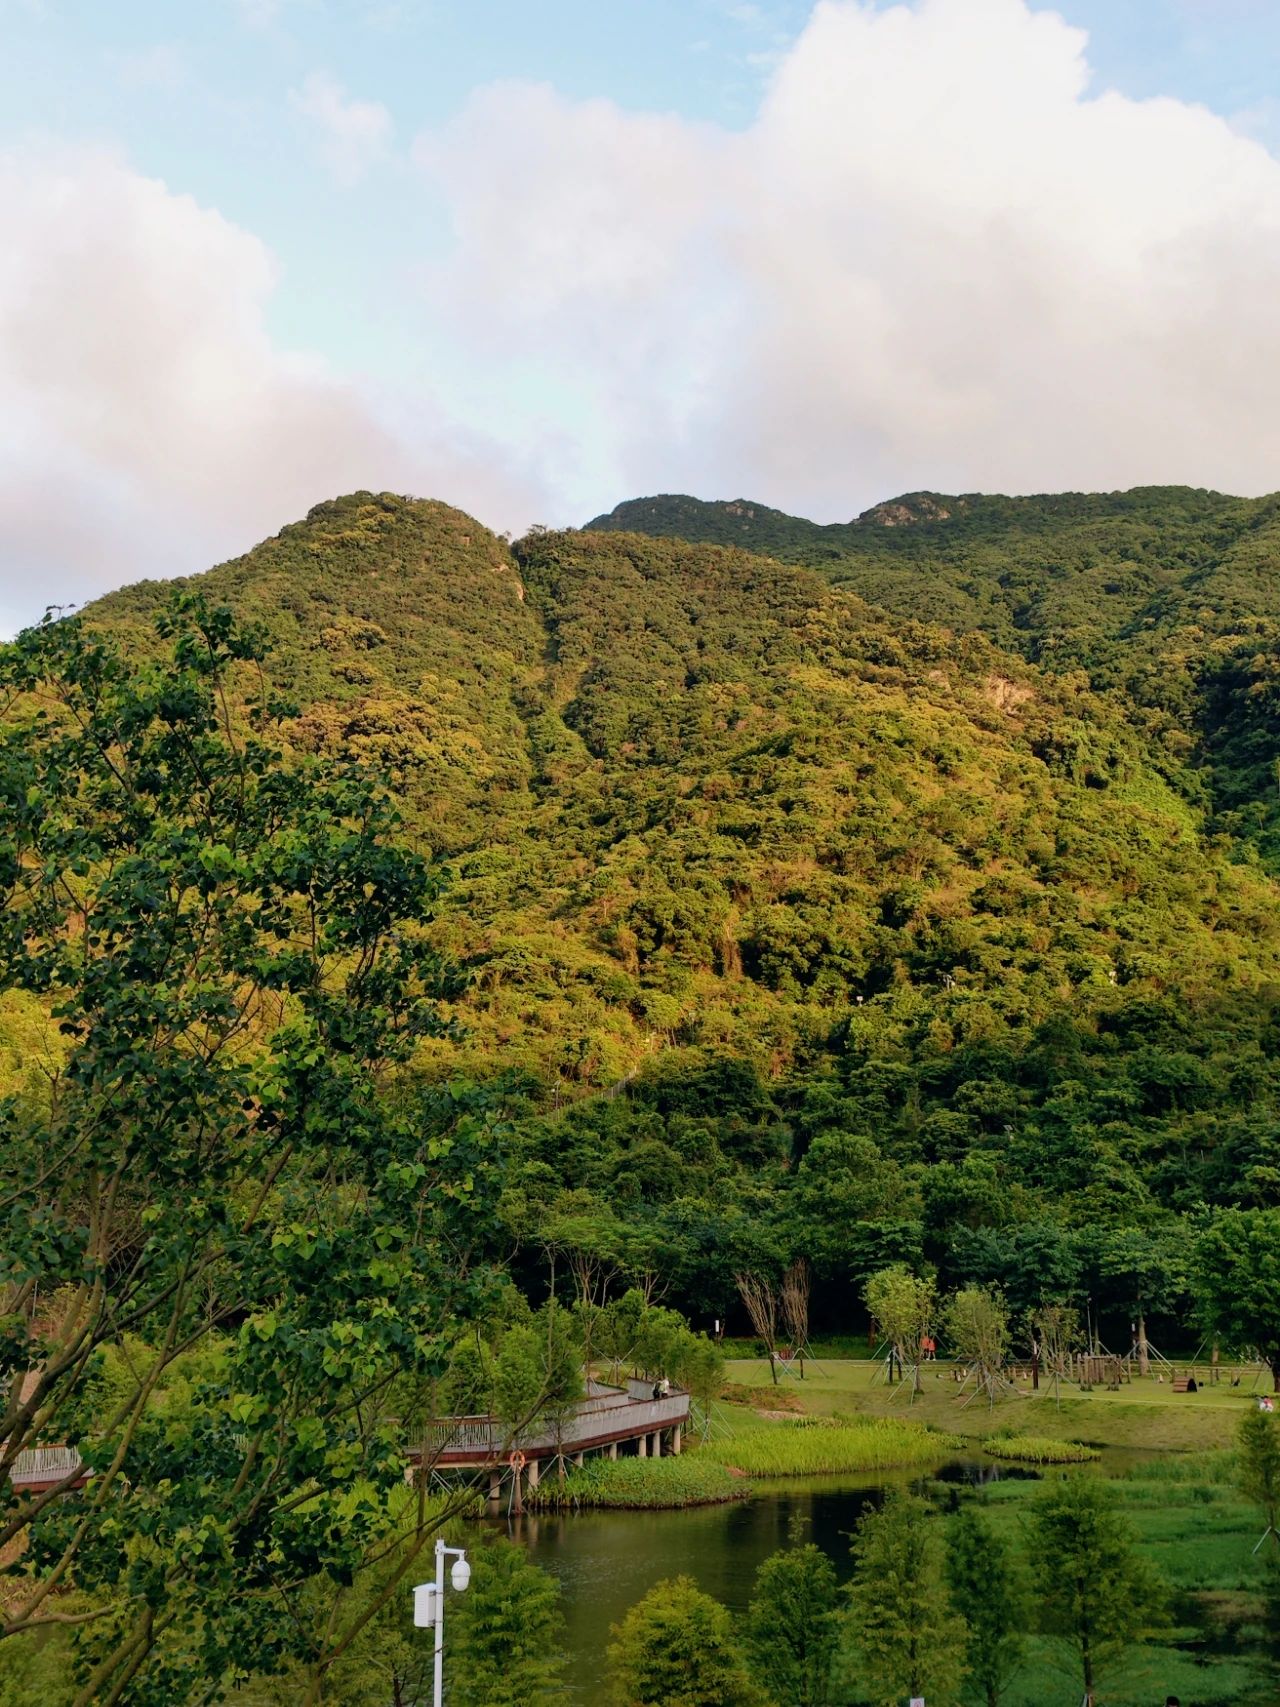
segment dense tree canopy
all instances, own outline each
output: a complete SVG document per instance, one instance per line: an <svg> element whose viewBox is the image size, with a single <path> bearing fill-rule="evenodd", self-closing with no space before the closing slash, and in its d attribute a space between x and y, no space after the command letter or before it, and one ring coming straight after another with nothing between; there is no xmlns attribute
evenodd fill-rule
<svg viewBox="0 0 1280 1707"><path fill-rule="evenodd" d="M319 763L281 765L268 735L280 707L230 708L228 679L257 663L257 643L221 611L183 601L165 624L173 658L137 671L70 621L35 630L0 654L6 725L0 741L0 966L7 986L45 1004L53 1022L37 1077L3 1104L4 1234L0 1266L0 1457L6 1634L78 1621L77 1702L199 1700L210 1681L299 1662L313 1686L359 1630L311 1624L305 1604L320 1577L346 1583L372 1548L397 1548L392 1596L436 1520L403 1493L403 1440L389 1413L394 1383L437 1372L454 1333L485 1299L484 1270L471 1260L497 1198L484 1098L392 1083L422 1038L445 1030L438 1003L454 986L422 930L441 889L432 864L394 842L395 811L367 772ZM82 1489L74 1466L48 1492L14 1492L6 1475L21 1451L70 1445L92 1477ZM72 1585L81 1599L69 1615L61 1592Z"/></svg>
<svg viewBox="0 0 1280 1707"><path fill-rule="evenodd" d="M503 1212L521 1285L546 1287L548 1250L528 1229L557 1228L551 1255L612 1296L636 1284L710 1323L737 1310L734 1276L810 1259L828 1321L859 1314L867 1276L894 1263L935 1271L942 1294L966 1283L1002 1291L1016 1337L1034 1311L1060 1302L1102 1317L1116 1342L1144 1315L1156 1340L1190 1329L1188 1256L1203 1207L1271 1207L1280 1192L1275 992L1280 991L1280 893L1257 858L1255 833L1216 803L1205 700L1180 663L1197 622L1215 659L1270 605L1268 505L1156 490L1104 498L907 500L835 533L720 507L627 510L611 523L724 540L715 546L616 532L536 534L512 548L449 508L365 493L334 501L200 584L269 631L268 682L298 703L278 734L288 761L316 755L380 768L419 847L448 854L455 875L426 936L467 970L458 1052L425 1040L417 1058L429 1077L463 1069L494 1085L514 1119ZM89 616L145 655L164 589L139 586L102 601ZM0 1072L19 1083L43 1035L37 1006L0 1008ZM1274 797L1262 696L1250 690L1220 726L1246 715Z"/></svg>

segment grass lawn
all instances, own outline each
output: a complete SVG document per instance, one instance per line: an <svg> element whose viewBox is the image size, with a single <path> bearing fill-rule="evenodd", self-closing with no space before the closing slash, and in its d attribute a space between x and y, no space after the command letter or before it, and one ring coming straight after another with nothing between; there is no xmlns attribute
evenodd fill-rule
<svg viewBox="0 0 1280 1707"><path fill-rule="evenodd" d="M804 1380L788 1376L773 1390L766 1360L740 1359L727 1363L728 1384L754 1388L751 1404L755 1410L798 1409L808 1414L894 1416L924 1422L944 1432L976 1439L998 1432L1016 1432L1093 1445L1164 1451L1204 1451L1231 1446L1237 1422L1255 1397L1247 1387L1233 1388L1226 1383L1189 1393L1174 1393L1168 1382L1138 1379L1114 1392L1099 1388L1086 1393L1064 1383L1056 1401L1050 1383L1034 1394L1024 1385L990 1409L981 1396L964 1405L951 1365L941 1362L922 1366L923 1393L913 1398L908 1387L884 1385L882 1364L856 1360L821 1359L807 1365ZM733 1427L744 1426L743 1407L723 1404L720 1412L734 1415Z"/></svg>

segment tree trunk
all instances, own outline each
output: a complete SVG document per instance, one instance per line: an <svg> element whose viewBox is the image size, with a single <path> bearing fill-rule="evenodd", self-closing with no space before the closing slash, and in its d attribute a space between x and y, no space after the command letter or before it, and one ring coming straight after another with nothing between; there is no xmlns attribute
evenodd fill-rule
<svg viewBox="0 0 1280 1707"><path fill-rule="evenodd" d="M1094 1684L1093 1661L1088 1634L1082 1636L1082 1655L1084 1684L1085 1688L1084 1707L1093 1707L1094 1697Z"/></svg>
<svg viewBox="0 0 1280 1707"><path fill-rule="evenodd" d="M1137 1345L1139 1374L1144 1377L1149 1375L1149 1349L1146 1331L1144 1313L1139 1312L1137 1322Z"/></svg>

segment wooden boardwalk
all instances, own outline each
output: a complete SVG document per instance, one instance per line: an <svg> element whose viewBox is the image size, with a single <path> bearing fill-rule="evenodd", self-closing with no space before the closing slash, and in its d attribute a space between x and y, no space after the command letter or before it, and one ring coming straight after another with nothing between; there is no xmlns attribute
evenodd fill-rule
<svg viewBox="0 0 1280 1707"><path fill-rule="evenodd" d="M488 1472L490 1501L497 1501L502 1475L515 1476L517 1507L525 1484L537 1487L542 1462L566 1457L580 1464L588 1453L603 1453L615 1459L623 1450L647 1457L680 1452L690 1413L690 1394L676 1388L655 1400L651 1383L630 1380L623 1388L592 1381L587 1395L557 1429L545 1427L523 1431L514 1436L491 1416L460 1416L441 1419L428 1427L424 1439L408 1454L419 1469ZM74 1447L48 1446L19 1453L8 1476L14 1489L35 1494L65 1483L68 1488L83 1486L88 1476Z"/></svg>
<svg viewBox="0 0 1280 1707"><path fill-rule="evenodd" d="M50 1446L23 1451L17 1455L9 1472L9 1480L13 1488L32 1493L42 1492L66 1482L68 1477L77 1477L67 1486L82 1487L88 1478L89 1471L81 1471L81 1457L74 1448L65 1446Z"/></svg>
<svg viewBox="0 0 1280 1707"><path fill-rule="evenodd" d="M676 1388L655 1400L652 1383L629 1380L625 1387L607 1386L592 1380L587 1395L557 1429L543 1427L514 1434L489 1415L448 1417L432 1423L412 1455L419 1466L435 1471L453 1470L487 1472L491 1507L498 1504L503 1477L513 1478L515 1509L520 1510L524 1486L537 1487L543 1463L565 1457L580 1465L588 1454L601 1453L615 1459L622 1450L641 1456L679 1455L690 1414L690 1394Z"/></svg>

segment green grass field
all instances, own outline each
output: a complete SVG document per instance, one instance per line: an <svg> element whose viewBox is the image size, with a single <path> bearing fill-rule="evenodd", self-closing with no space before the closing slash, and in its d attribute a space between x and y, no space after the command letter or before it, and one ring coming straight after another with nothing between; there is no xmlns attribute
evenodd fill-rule
<svg viewBox="0 0 1280 1707"><path fill-rule="evenodd" d="M912 1395L909 1383L889 1388L883 1380L883 1365L866 1361L822 1359L807 1364L804 1380L789 1375L773 1390L766 1360L740 1359L727 1363L728 1383L753 1388L752 1403L762 1411L776 1406L816 1416L842 1414L908 1418L977 1441L990 1434L1013 1431L1100 1447L1126 1447L1148 1451L1206 1451L1231 1445L1238 1420L1255 1397L1246 1383L1235 1389L1226 1382L1191 1393L1174 1393L1169 1383L1150 1378L1123 1385L1115 1393L1098 1388L1086 1393L1064 1382L1057 1397L1047 1381L1036 1394L1024 1384L990 1408L982 1395L967 1403L950 1365L942 1362L922 1366L922 1394ZM737 1419L742 1406L721 1406Z"/></svg>
<svg viewBox="0 0 1280 1707"><path fill-rule="evenodd" d="M724 1432L698 1452L748 1476L769 1478L813 1475L856 1474L910 1468L930 1470L954 1455L959 1441L906 1418L863 1418L850 1419L793 1417L776 1421L770 1427L751 1427L740 1422L732 1432Z"/></svg>

